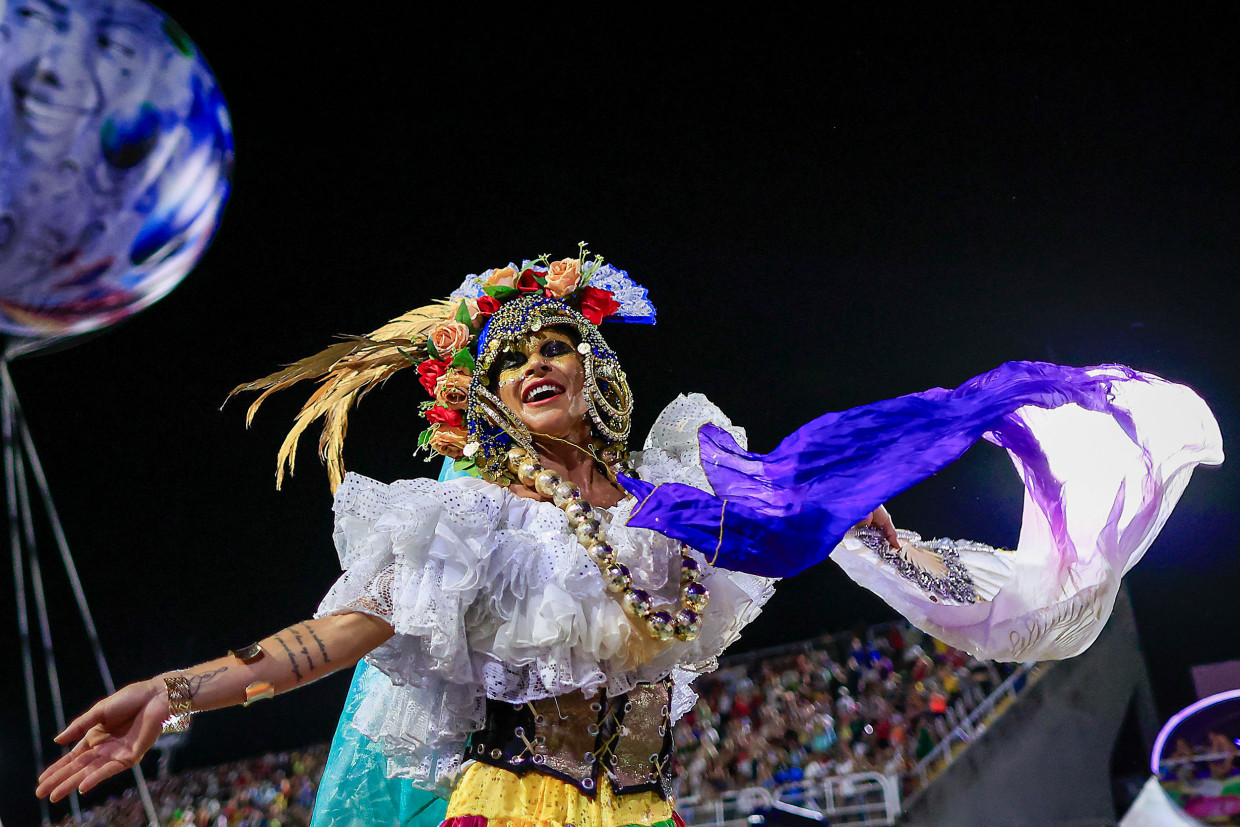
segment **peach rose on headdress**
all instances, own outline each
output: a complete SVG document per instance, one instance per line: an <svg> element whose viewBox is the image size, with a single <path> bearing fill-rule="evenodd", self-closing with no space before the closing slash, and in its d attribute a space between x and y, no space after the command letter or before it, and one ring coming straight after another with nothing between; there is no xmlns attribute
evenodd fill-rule
<svg viewBox="0 0 1240 827"><path fill-rule="evenodd" d="M435 388L435 399L443 407L450 410L463 410L466 404L468 388L472 377L469 372L458 369L452 369L439 378Z"/></svg>
<svg viewBox="0 0 1240 827"><path fill-rule="evenodd" d="M454 321L443 321L433 327L428 338L434 345L435 349L442 358L449 359L459 350L468 346L471 335L469 327L460 322Z"/></svg>
<svg viewBox="0 0 1240 827"><path fill-rule="evenodd" d="M510 288L515 287L517 273L513 267L506 267L493 270L486 282L488 286L508 287Z"/></svg>
<svg viewBox="0 0 1240 827"><path fill-rule="evenodd" d="M580 280L580 261L576 259L566 259L550 263L546 277L545 292L549 297L562 298L574 292Z"/></svg>
<svg viewBox="0 0 1240 827"><path fill-rule="evenodd" d="M467 440L467 433L464 428L440 424L434 428L428 444L431 449L443 455L456 460L462 456L464 447Z"/></svg>

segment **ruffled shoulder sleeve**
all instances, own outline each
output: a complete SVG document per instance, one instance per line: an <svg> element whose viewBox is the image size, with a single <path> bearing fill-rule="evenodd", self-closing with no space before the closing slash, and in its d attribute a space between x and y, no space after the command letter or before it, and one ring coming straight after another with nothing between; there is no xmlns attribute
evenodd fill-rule
<svg viewBox="0 0 1240 827"><path fill-rule="evenodd" d="M686 484L707 491L711 490L700 462L698 432L702 426L709 423L721 428L730 434L741 448L747 447L747 436L745 430L734 425L722 411L701 393L680 394L658 416L636 461L642 479L657 484L676 482Z"/></svg>
<svg viewBox="0 0 1240 827"><path fill-rule="evenodd" d="M479 595L502 504L503 490L479 480L465 479L442 482L420 479L384 484L356 474L349 474L336 490L334 540L344 572L321 603L318 616L357 610L383 619L394 627L397 636L368 657L398 684L416 682L429 673L462 683L473 682L465 624L467 612Z"/></svg>
<svg viewBox="0 0 1240 827"><path fill-rule="evenodd" d="M443 482L419 479L385 484L349 473L336 493L334 540L344 572L321 602L316 616L355 611L378 617L389 623L397 633L365 658L383 674L374 676L352 724L380 747L388 760L388 775L406 777L423 788L445 790L460 769L462 749L469 734L482 726L485 718L485 694L470 658L471 608L482 604L487 560L493 545L504 492L494 485L470 478Z"/></svg>

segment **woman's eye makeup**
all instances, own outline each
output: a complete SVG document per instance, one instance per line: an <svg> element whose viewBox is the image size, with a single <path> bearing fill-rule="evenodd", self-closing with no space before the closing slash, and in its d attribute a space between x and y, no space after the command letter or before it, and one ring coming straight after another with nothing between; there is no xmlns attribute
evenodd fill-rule
<svg viewBox="0 0 1240 827"><path fill-rule="evenodd" d="M496 359L495 366L498 371L502 372L518 368L526 362L527 358L525 354L518 351L505 351Z"/></svg>
<svg viewBox="0 0 1240 827"><path fill-rule="evenodd" d="M519 350L506 350L498 356L493 364L493 369L497 377L504 373L522 368L528 360L527 355ZM575 348L568 342L557 339L549 339L540 344L537 352L545 359L552 359L561 357L575 352Z"/></svg>

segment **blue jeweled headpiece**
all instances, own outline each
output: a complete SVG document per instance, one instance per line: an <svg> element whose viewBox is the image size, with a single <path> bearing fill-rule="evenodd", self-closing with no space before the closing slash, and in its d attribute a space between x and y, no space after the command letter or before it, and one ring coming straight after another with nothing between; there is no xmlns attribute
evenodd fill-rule
<svg viewBox="0 0 1240 827"><path fill-rule="evenodd" d="M491 389L490 371L495 359L520 337L546 328L557 327L573 329L580 341L578 348L584 363L585 387L590 417L599 436L609 443L619 445L627 439L631 426L632 398L626 377L615 354L600 334L597 326L562 300L535 293L509 301L493 314L479 335L479 345L464 416L468 437L466 450L484 477L499 481L506 475L505 457L510 448L517 444L533 454L531 434L521 421Z"/></svg>

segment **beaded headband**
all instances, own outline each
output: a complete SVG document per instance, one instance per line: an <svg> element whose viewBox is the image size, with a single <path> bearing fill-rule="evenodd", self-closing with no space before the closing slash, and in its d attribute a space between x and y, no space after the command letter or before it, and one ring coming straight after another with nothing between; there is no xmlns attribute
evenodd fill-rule
<svg viewBox="0 0 1240 827"><path fill-rule="evenodd" d="M579 337L578 352L582 356L589 414L597 434L607 442L611 453L604 461L609 465L622 461L625 453L623 445L630 432L633 402L627 379L615 354L604 340L595 324L560 300L537 293L507 303L492 316L480 334L477 360L468 391L464 420L468 436L462 452L466 461L472 461L483 477L500 482L510 481L505 456L515 443L533 455L531 436L521 421L490 388L489 372L496 358L520 338L532 332L555 327L566 327L574 330Z"/></svg>

